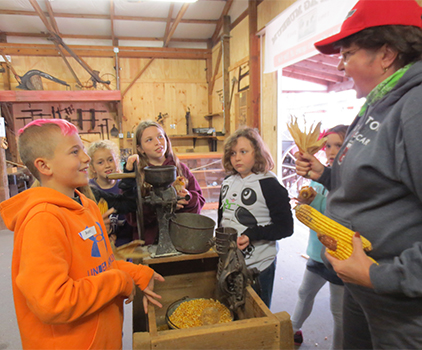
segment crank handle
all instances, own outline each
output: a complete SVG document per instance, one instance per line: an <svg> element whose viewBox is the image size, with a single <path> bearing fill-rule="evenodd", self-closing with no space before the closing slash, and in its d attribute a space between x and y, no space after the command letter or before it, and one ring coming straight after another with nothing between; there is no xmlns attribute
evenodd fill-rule
<svg viewBox="0 0 422 350"><path fill-rule="evenodd" d="M186 196L177 196L177 201L184 199L185 200L189 202L191 198L191 195L189 194L184 195Z"/></svg>
<svg viewBox="0 0 422 350"><path fill-rule="evenodd" d="M130 172L132 173L116 173L108 174L107 177L109 179L119 179L132 178L136 178L136 173L134 172Z"/></svg>

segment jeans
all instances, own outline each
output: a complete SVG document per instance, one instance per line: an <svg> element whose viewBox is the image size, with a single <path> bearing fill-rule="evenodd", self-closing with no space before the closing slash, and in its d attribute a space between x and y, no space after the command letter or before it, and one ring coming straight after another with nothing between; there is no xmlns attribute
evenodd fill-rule
<svg viewBox="0 0 422 350"><path fill-rule="evenodd" d="M276 262L276 258L271 264L271 265L264 270L260 272L259 277L260 287L261 291L258 291L254 288L257 293L266 305L270 309L272 296L274 282Z"/></svg>

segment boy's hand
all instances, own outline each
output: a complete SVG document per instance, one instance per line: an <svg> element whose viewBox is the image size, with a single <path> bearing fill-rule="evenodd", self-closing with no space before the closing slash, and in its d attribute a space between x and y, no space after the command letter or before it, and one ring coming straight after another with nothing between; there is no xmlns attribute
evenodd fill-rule
<svg viewBox="0 0 422 350"><path fill-rule="evenodd" d="M161 299L161 296L153 292L154 286L154 280L161 281L159 282L163 282L165 281L163 277L159 274L155 272L154 273L154 274L150 280L148 285L143 291L144 295L143 299L143 303L145 314L149 313L148 312L148 302L149 302L161 308L163 305L156 300L154 299Z"/></svg>
<svg viewBox="0 0 422 350"><path fill-rule="evenodd" d="M133 282L133 286L132 291L128 298L125 300L125 304L128 304L132 302L133 301L136 294L136 285L134 281Z"/></svg>
<svg viewBox="0 0 422 350"><path fill-rule="evenodd" d="M126 163L126 170L128 171L132 171L134 167L133 166L134 163L139 161L139 155L137 154L135 154L128 157Z"/></svg>

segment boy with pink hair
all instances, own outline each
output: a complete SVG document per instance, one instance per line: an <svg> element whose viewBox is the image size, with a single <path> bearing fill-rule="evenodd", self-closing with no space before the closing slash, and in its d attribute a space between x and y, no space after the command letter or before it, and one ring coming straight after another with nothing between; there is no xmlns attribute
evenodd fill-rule
<svg viewBox="0 0 422 350"><path fill-rule="evenodd" d="M75 189L88 184L88 169L90 158L86 153L75 126L64 120L45 120L41 119L30 123L19 131L19 150L22 161L40 182L42 186L29 189L0 204L0 212L8 228L15 232L12 265L12 282L17 319L24 349L118 349L122 347L123 299L129 304L134 298L136 284L143 291L145 312L149 302L161 307L156 298L162 298L153 292L154 280L164 281L163 277L148 267L115 260L99 209L95 203Z"/></svg>

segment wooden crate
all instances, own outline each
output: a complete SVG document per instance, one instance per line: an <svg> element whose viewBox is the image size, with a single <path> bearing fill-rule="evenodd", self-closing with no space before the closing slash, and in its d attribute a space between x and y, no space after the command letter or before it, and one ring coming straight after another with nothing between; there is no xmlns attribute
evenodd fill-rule
<svg viewBox="0 0 422 350"><path fill-rule="evenodd" d="M142 292L137 293L134 303L133 318L134 326L133 343L133 349L220 349L294 349L292 328L289 314L285 311L273 315L251 287L246 288L246 304L244 310L233 323L211 325L187 329L160 330L165 323L165 314L168 307L173 302L186 296L193 298L215 298L216 282L216 275L218 260L218 255L212 251L204 254L186 255L165 258L145 259L143 263L151 267L166 278L166 283L156 283L155 291L162 296L163 309L156 308L149 305L148 315L145 315L142 309Z"/></svg>

